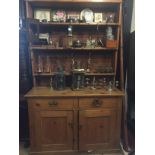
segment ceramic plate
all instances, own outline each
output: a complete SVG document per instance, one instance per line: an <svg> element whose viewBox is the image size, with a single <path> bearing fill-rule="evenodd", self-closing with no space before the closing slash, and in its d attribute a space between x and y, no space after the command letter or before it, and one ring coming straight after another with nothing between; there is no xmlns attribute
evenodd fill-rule
<svg viewBox="0 0 155 155"><path fill-rule="evenodd" d="M89 23L93 22L94 16L94 15L93 11L87 8L88 9L85 9L81 11L81 15L80 16L81 20L83 20L87 23Z"/></svg>

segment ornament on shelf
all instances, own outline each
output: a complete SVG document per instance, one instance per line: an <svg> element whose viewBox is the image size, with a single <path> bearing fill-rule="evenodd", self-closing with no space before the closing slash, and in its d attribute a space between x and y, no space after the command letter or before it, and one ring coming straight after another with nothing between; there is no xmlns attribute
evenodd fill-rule
<svg viewBox="0 0 155 155"><path fill-rule="evenodd" d="M113 89L113 82L111 81L109 81L108 87L108 91L110 91L110 93Z"/></svg>
<svg viewBox="0 0 155 155"><path fill-rule="evenodd" d="M111 26L108 26L106 30L106 36L107 40L114 40L114 38L113 31Z"/></svg>
<svg viewBox="0 0 155 155"><path fill-rule="evenodd" d="M107 21L105 22L110 23L114 23L115 19L115 13L114 13L110 12L112 13L107 13L106 17L107 15Z"/></svg>
<svg viewBox="0 0 155 155"><path fill-rule="evenodd" d="M92 88L93 90L96 89L96 83L97 85L96 81L95 76L93 78L91 90Z"/></svg>
<svg viewBox="0 0 155 155"><path fill-rule="evenodd" d="M38 73L42 73L43 71L43 61L41 56L39 54L38 59L38 67L37 71Z"/></svg>
<svg viewBox="0 0 155 155"><path fill-rule="evenodd" d="M68 36L70 36L70 38L73 34L72 33L73 28L70 24L70 26L68 26Z"/></svg>
<svg viewBox="0 0 155 155"><path fill-rule="evenodd" d="M90 58L91 54L89 52L89 57L87 63L87 67L86 72L90 72L91 68L91 56Z"/></svg>
<svg viewBox="0 0 155 155"><path fill-rule="evenodd" d="M50 83L50 89L53 90L53 80L51 76Z"/></svg>
<svg viewBox="0 0 155 155"><path fill-rule="evenodd" d="M50 73L51 71L51 70L50 57L48 56L46 56L46 63L45 68L45 72Z"/></svg>
<svg viewBox="0 0 155 155"><path fill-rule="evenodd" d="M55 89L58 90L64 90L65 88L65 81L64 68L60 62L58 60L57 65L57 72L56 72L54 77L55 79L54 83L55 85Z"/></svg>
<svg viewBox="0 0 155 155"><path fill-rule="evenodd" d="M119 86L119 81L115 81L115 87L118 88Z"/></svg>

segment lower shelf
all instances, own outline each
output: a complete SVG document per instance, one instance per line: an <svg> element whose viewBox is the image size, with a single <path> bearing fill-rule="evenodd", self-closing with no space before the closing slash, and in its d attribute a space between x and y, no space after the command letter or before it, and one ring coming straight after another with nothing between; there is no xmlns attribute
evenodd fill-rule
<svg viewBox="0 0 155 155"><path fill-rule="evenodd" d="M113 76L116 74L114 73L85 73L85 76ZM34 73L34 76L51 76L55 75L55 72L51 73ZM71 73L67 72L63 73L67 76L71 75Z"/></svg>

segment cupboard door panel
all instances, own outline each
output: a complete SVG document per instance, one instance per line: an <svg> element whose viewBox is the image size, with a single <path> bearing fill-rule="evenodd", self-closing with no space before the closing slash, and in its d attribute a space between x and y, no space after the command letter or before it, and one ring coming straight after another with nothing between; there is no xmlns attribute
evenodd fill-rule
<svg viewBox="0 0 155 155"><path fill-rule="evenodd" d="M116 126L116 122L117 114L116 110L110 109L100 109L96 110L84 110L79 112L79 150L100 149L112 148L114 143L115 143L115 134L118 134L116 133L115 132Z"/></svg>
<svg viewBox="0 0 155 155"><path fill-rule="evenodd" d="M67 149L72 149L73 147L73 111L36 111L35 114L36 119L35 126L37 136L37 141L38 146L41 150L40 151L56 150Z"/></svg>

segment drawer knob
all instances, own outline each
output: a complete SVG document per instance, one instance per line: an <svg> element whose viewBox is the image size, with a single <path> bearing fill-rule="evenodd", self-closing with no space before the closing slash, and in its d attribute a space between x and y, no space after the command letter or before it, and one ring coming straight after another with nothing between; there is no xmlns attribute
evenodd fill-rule
<svg viewBox="0 0 155 155"><path fill-rule="evenodd" d="M49 101L48 105L51 106L57 106L59 104L55 101Z"/></svg>
<svg viewBox="0 0 155 155"><path fill-rule="evenodd" d="M95 99L92 103L93 106L97 107L101 107L102 103L102 102L97 99Z"/></svg>
<svg viewBox="0 0 155 155"><path fill-rule="evenodd" d="M36 106L39 107L41 105L38 103L36 103Z"/></svg>

